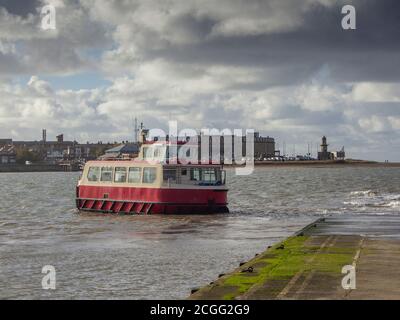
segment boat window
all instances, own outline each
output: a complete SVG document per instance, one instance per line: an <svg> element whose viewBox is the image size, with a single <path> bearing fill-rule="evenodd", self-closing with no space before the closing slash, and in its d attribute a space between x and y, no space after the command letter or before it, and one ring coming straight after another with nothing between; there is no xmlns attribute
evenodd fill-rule
<svg viewBox="0 0 400 320"><path fill-rule="evenodd" d="M116 167L115 169L114 182L118 182L121 183L126 182L126 175L127 169L124 167Z"/></svg>
<svg viewBox="0 0 400 320"><path fill-rule="evenodd" d="M213 169L204 169L203 172L203 180L206 182L214 182L216 181L216 177L215 170Z"/></svg>
<svg viewBox="0 0 400 320"><path fill-rule="evenodd" d="M160 158L162 155L163 148L161 147L156 147L154 150L154 158Z"/></svg>
<svg viewBox="0 0 400 320"><path fill-rule="evenodd" d="M104 182L111 182L112 180L112 174L113 168L111 167L102 167L101 170L101 181Z"/></svg>
<svg viewBox="0 0 400 320"><path fill-rule="evenodd" d="M201 179L201 169L199 168L192 168L190 172L190 180L195 181L200 181Z"/></svg>
<svg viewBox="0 0 400 320"><path fill-rule="evenodd" d="M88 181L94 182L99 180L100 172L100 168L98 167L90 167L87 175Z"/></svg>
<svg viewBox="0 0 400 320"><path fill-rule="evenodd" d="M144 147L143 150L143 159L152 159L153 157L153 148L151 147Z"/></svg>
<svg viewBox="0 0 400 320"><path fill-rule="evenodd" d="M141 173L141 168L139 167L133 167L129 168L128 182L131 183L140 183Z"/></svg>
<svg viewBox="0 0 400 320"><path fill-rule="evenodd" d="M181 174L182 176L186 176L187 174L187 169L181 169Z"/></svg>
<svg viewBox="0 0 400 320"><path fill-rule="evenodd" d="M177 171L174 167L174 169L170 168L172 169L164 169L163 172L163 180L166 181L170 180L172 181L176 181Z"/></svg>
<svg viewBox="0 0 400 320"><path fill-rule="evenodd" d="M154 183L154 182L156 179L156 168L144 168L143 173L143 183Z"/></svg>

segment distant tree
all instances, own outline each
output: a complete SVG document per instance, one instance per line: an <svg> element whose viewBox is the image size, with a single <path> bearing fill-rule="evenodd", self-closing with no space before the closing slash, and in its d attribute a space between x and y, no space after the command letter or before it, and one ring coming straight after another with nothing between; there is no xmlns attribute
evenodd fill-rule
<svg viewBox="0 0 400 320"><path fill-rule="evenodd" d="M110 147L106 146L101 146L94 148L90 148L90 156L96 158L97 158L105 153L105 151Z"/></svg>
<svg viewBox="0 0 400 320"><path fill-rule="evenodd" d="M17 148L16 153L16 162L20 164L24 164L27 161L36 162L41 160L42 158L40 154L36 152L33 152L28 149L24 147L20 147L22 148Z"/></svg>

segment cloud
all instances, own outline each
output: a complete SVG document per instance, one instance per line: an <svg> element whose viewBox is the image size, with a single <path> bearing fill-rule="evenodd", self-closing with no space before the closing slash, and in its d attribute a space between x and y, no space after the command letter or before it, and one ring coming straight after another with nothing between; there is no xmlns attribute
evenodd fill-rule
<svg viewBox="0 0 400 320"><path fill-rule="evenodd" d="M400 25L397 15L400 5L397 0L358 0L349 1L307 0L286 1L278 0L221 0L217 2L209 0L132 1L108 0L51 1L57 6L57 30L48 32L40 29L40 7L49 1L31 2L26 7L19 1L0 1L0 135L5 136L12 132L25 139L39 133L42 127L48 128L50 134L62 130L69 138L97 140L118 139L123 140L132 137L132 117L142 118L147 126L165 128L169 119L178 119L183 127L254 128L283 141L299 144L298 151L304 152L309 140L316 144L323 134L328 135L332 147L346 145L348 152L364 156L364 152L372 143L379 145L368 158L378 158L387 147L382 143L390 139L395 146L400 146L400 141L394 138L400 131L399 93L400 75L400 46L398 40ZM49 77L77 76L89 70L110 81L109 87L89 90L56 89ZM357 12L357 30L345 31L341 28L341 7L345 4L355 5ZM20 78L29 80L21 84Z"/></svg>
<svg viewBox="0 0 400 320"><path fill-rule="evenodd" d="M353 100L361 102L400 102L400 83L380 83L362 82L354 85L352 92Z"/></svg>
<svg viewBox="0 0 400 320"><path fill-rule="evenodd" d="M9 132L13 131L18 136L11 137L15 139L39 139L41 128L47 128L50 135L54 136L63 131L69 139L75 139L79 140L86 139L90 136L95 136L99 139L110 140L113 138L113 132L115 128L107 119L98 112L97 108L101 101L101 89L71 91L67 90L54 90L49 83L34 75L26 85L13 85L6 82L0 83L0 94L3 98L0 107L0 136L4 136L9 137ZM119 134L127 133L122 130Z"/></svg>
<svg viewBox="0 0 400 320"><path fill-rule="evenodd" d="M53 94L53 92L51 88L49 83L39 79L37 76L32 76L27 85L31 88L33 89L34 93L36 93L43 96L49 96Z"/></svg>
<svg viewBox="0 0 400 320"><path fill-rule="evenodd" d="M8 1L5 7L0 6L0 65L1 75L8 75L57 74L69 74L96 68L96 58L90 55L92 51L107 48L111 43L105 26L92 20L88 11L76 1L68 1L64 2L47 0L32 2L22 11L23 6L19 1L15 4L9 4L13 1ZM56 6L56 30L42 30L41 25L41 8L48 2Z"/></svg>
<svg viewBox="0 0 400 320"><path fill-rule="evenodd" d="M11 1L7 0L0 0L0 6L4 9L9 13L13 15L25 17L30 14L32 14L36 12L36 8L41 4L41 2L36 0L28 0L30 1L22 0L15 0Z"/></svg>

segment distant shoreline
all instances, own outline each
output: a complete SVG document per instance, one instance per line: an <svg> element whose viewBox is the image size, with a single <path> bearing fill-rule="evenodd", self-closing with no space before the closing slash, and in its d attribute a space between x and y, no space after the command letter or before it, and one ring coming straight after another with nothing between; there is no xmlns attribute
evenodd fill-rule
<svg viewBox="0 0 400 320"><path fill-rule="evenodd" d="M66 172L65 168L59 165L43 164L33 164L29 165L17 164L14 164L10 165L0 165L0 173L11 173L38 172ZM67 172L72 172L68 170Z"/></svg>
<svg viewBox="0 0 400 320"><path fill-rule="evenodd" d="M319 168L332 167L336 168L345 167L400 167L400 162L388 162L390 163L358 160L331 160L323 161L313 160L311 161L255 161L255 167L310 167ZM36 164L30 165L0 165L0 173L47 172L75 172L80 170L66 170L62 166L58 165ZM238 165L231 165L225 164L224 167L241 167Z"/></svg>
<svg viewBox="0 0 400 320"><path fill-rule="evenodd" d="M381 162L361 160L310 160L305 161L255 161L255 166L260 167L314 167L400 167L400 162ZM236 165L234 165L224 165L228 167Z"/></svg>

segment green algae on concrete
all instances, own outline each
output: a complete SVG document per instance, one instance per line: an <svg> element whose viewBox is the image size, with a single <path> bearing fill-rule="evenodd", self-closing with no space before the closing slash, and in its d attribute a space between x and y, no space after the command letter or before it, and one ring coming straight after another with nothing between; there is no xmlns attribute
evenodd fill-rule
<svg viewBox="0 0 400 320"><path fill-rule="evenodd" d="M294 236L272 247L237 269L191 295L188 299L341 299L400 299L400 275L398 268L400 261L400 216L381 216L361 215L353 216L344 215L337 217L325 217L318 220L301 230ZM356 287L348 291L342 287L343 276L341 272L344 265L351 265L355 266L357 276ZM254 272L243 272L252 266Z"/></svg>
<svg viewBox="0 0 400 320"><path fill-rule="evenodd" d="M316 240L313 236L311 241L310 236L303 235L290 237L284 241L273 246L231 273L222 277L210 285L201 289L190 297L190 299L220 299L227 300L245 298L247 294L256 288L262 286L264 298L275 298L296 274L307 275L310 271L329 274L341 274L342 267L347 264L351 264L355 250L354 246L342 246L336 243L333 243L329 237L324 237ZM254 268L252 272L245 272L250 267ZM325 240L325 246L321 243Z"/></svg>

